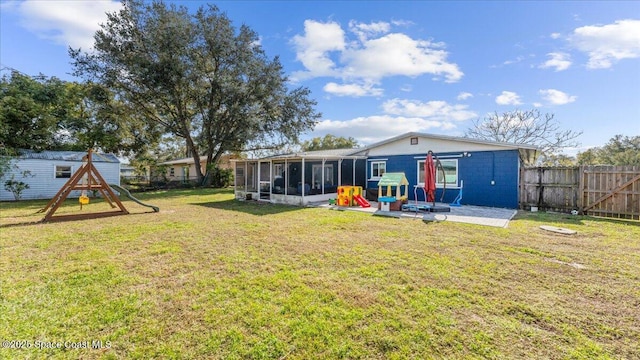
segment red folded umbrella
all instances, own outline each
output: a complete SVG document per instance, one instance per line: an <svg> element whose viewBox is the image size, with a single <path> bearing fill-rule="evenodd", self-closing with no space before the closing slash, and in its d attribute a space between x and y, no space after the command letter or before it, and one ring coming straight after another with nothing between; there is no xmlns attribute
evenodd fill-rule
<svg viewBox="0 0 640 360"><path fill-rule="evenodd" d="M427 201L431 202L435 205L436 178L436 170L431 151L429 151L426 158L425 165L425 189L427 193Z"/></svg>

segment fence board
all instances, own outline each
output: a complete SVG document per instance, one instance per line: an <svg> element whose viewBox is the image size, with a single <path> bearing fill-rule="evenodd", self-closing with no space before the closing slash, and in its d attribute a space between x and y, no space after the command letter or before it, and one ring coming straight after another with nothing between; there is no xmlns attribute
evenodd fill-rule
<svg viewBox="0 0 640 360"><path fill-rule="evenodd" d="M590 215L640 220L640 166L600 166L562 167L533 167L521 169L521 181L520 206L525 209L535 205L542 210L546 210L568 212L572 210L577 210Z"/></svg>

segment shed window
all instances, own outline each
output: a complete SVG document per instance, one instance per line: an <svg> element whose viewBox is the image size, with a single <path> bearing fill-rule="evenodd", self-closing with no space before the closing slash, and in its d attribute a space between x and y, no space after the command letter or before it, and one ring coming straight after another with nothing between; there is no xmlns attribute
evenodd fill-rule
<svg viewBox="0 0 640 360"><path fill-rule="evenodd" d="M172 166L169 170L169 176L171 177L175 177L175 168L173 167Z"/></svg>
<svg viewBox="0 0 640 360"><path fill-rule="evenodd" d="M55 168L55 178L70 178L71 176L72 170L71 166L64 166L56 165Z"/></svg>
<svg viewBox="0 0 640 360"><path fill-rule="evenodd" d="M410 144L413 145L418 145L418 137L412 137L410 140Z"/></svg>

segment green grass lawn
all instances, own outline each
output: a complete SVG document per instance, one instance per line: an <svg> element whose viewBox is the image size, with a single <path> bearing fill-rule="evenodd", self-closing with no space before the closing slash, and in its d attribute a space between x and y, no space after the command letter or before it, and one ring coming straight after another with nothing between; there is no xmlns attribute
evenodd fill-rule
<svg viewBox="0 0 640 360"><path fill-rule="evenodd" d="M162 208L157 214L130 201L124 202L132 215L73 222L32 224L43 216L35 213L45 202L0 203L0 340L28 340L31 349L0 349L0 358L111 359L131 358L374 359L482 358L563 359L637 359L640 353L640 224L568 215L520 212L506 229L447 222L425 223L420 220L383 218L355 212L238 202L228 190L181 190L140 195L141 199ZM569 237L540 230L543 223L578 230L578 234ZM102 341L102 349L73 349L94 341ZM78 212L78 205L70 199L61 212ZM61 349L35 349L47 343L61 343ZM90 211L106 205L94 202L82 211Z"/></svg>

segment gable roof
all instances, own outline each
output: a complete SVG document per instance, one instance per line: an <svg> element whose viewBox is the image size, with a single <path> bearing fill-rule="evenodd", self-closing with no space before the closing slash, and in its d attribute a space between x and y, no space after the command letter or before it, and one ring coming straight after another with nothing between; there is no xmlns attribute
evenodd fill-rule
<svg viewBox="0 0 640 360"><path fill-rule="evenodd" d="M475 144L490 145L508 148L511 149L521 149L540 150L537 146L525 144L518 144L503 142L492 141L461 137L442 135L414 132L408 132L367 146L360 149L355 149L354 153L357 153L379 147L389 143L391 143L401 139L413 137L420 137L441 140L469 143Z"/></svg>
<svg viewBox="0 0 640 360"><path fill-rule="evenodd" d="M53 151L47 150L38 152L38 151L22 149L18 151L18 159L29 159L59 161L72 161L81 162L83 157L88 154L87 152L71 151ZM92 161L95 162L116 163L120 163L120 160L113 154L106 154L94 152L92 154Z"/></svg>

